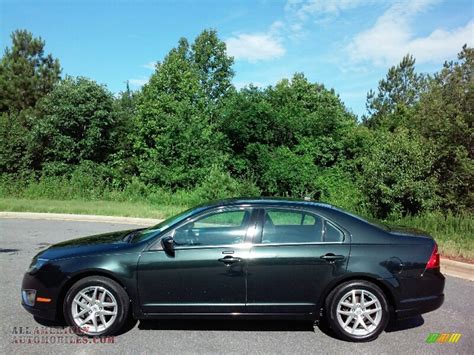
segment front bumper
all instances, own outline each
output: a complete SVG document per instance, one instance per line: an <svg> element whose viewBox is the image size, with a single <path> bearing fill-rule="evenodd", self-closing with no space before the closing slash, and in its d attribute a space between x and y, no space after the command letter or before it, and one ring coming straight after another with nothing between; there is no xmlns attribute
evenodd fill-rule
<svg viewBox="0 0 474 355"><path fill-rule="evenodd" d="M33 307L27 305L22 302L22 305L24 308L26 310L34 316L43 319L53 320L57 320L57 313L55 308L45 308L37 306L33 306Z"/></svg>
<svg viewBox="0 0 474 355"><path fill-rule="evenodd" d="M20 296L22 301L21 302L22 306L30 313L39 318L53 320L57 320L57 313L56 294L58 289L45 286L39 279L29 273L25 273L22 284ZM28 305L25 301L23 294L23 290L35 290L36 292L35 297L51 298L51 302L48 303L34 302L34 305Z"/></svg>

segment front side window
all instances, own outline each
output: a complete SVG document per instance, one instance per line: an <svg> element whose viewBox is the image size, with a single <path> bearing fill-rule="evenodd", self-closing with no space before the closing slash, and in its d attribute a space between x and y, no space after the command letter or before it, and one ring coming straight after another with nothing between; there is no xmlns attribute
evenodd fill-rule
<svg viewBox="0 0 474 355"><path fill-rule="evenodd" d="M240 209L234 210L220 211L207 214L176 229L173 237L176 247L184 246L213 246L238 244L244 241L248 224L250 217L250 209Z"/></svg>
<svg viewBox="0 0 474 355"><path fill-rule="evenodd" d="M323 225L320 217L304 211L298 211L279 209L267 209L265 212L264 222L262 236L262 244L275 243L306 243L321 242Z"/></svg>

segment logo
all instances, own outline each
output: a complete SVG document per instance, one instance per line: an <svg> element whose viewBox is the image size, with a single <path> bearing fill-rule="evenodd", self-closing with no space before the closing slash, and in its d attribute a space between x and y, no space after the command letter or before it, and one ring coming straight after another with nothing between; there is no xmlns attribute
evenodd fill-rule
<svg viewBox="0 0 474 355"><path fill-rule="evenodd" d="M457 333L430 333L426 339L426 343L458 343L462 335L463 334Z"/></svg>

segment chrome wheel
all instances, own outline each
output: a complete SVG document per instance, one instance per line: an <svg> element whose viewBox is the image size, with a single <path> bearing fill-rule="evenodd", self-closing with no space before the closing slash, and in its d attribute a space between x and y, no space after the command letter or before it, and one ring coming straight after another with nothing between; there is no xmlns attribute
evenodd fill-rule
<svg viewBox="0 0 474 355"><path fill-rule="evenodd" d="M113 294L108 290L101 286L90 286L83 289L76 294L71 305L72 317L74 322L84 333L92 335L101 333L107 329L113 324L117 317L118 311L118 304Z"/></svg>
<svg viewBox="0 0 474 355"><path fill-rule="evenodd" d="M361 336L366 336L374 332L379 325L382 319L382 308L380 300L372 293L366 290L356 289L348 292L339 300L337 307L337 319L339 324L344 331L352 335Z"/></svg>

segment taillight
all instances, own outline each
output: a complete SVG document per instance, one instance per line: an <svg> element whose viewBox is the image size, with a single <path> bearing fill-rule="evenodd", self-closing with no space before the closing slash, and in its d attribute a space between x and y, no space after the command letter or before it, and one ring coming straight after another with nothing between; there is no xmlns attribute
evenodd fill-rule
<svg viewBox="0 0 474 355"><path fill-rule="evenodd" d="M427 263L426 268L427 269L435 269L440 268L440 257L438 251L438 247L435 241L435 245L432 253L430 258Z"/></svg>

